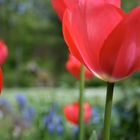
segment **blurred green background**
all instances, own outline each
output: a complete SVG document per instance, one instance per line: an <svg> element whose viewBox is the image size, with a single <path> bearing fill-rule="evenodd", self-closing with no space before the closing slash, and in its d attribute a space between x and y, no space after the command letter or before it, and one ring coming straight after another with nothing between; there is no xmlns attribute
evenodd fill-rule
<svg viewBox="0 0 140 140"><path fill-rule="evenodd" d="M3 66L4 74L4 87L20 87L41 86L73 86L76 84L76 80L65 70L65 63L67 58L68 50L62 36L61 24L52 8L49 0L0 0L0 38L5 40L9 49L9 54L8 58L6 62ZM129 11L132 8L140 3L140 0L122 0L122 6L125 11ZM103 83L95 78L86 84L89 86L99 86ZM134 81L134 85L135 84L139 83L139 78L137 74L134 75L136 81Z"/></svg>

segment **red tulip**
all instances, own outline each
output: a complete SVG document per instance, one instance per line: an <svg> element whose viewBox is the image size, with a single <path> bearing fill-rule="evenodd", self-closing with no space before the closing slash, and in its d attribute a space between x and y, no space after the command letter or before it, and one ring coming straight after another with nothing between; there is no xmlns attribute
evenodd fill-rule
<svg viewBox="0 0 140 140"><path fill-rule="evenodd" d="M79 0L51 0L52 5L57 14L60 19L61 20L62 20L64 13L67 8L71 9L75 7L79 2ZM92 0L94 4L98 5L99 4L105 3L109 3L116 6L120 7L120 0Z"/></svg>
<svg viewBox="0 0 140 140"><path fill-rule="evenodd" d="M63 32L65 40L71 52L80 62L85 64L96 76L106 81L110 82L114 82L128 76L135 71L140 67L140 11L140 7L135 8L127 14L126 14L120 9L110 4L98 4L93 0L79 0L79 4L75 8L67 10L64 15L63 20Z"/></svg>
<svg viewBox="0 0 140 140"><path fill-rule="evenodd" d="M66 65L66 68L72 75L78 79L80 79L80 70L81 64L75 57L70 54L69 55ZM93 77L92 71L91 73L86 67L85 69L85 79L89 79Z"/></svg>
<svg viewBox="0 0 140 140"><path fill-rule="evenodd" d="M0 67L0 92L1 94L2 86L2 71Z"/></svg>
<svg viewBox="0 0 140 140"><path fill-rule="evenodd" d="M0 65L2 65L7 57L8 55L8 50L4 42L5 41L0 40Z"/></svg>
<svg viewBox="0 0 140 140"><path fill-rule="evenodd" d="M79 112L79 107L80 107L78 102L74 102L74 103L64 106L64 114L67 120L74 124L78 124ZM85 102L83 105L83 110L84 116L83 114L84 119L84 123L88 123L92 116L92 109L90 105L88 104L90 103Z"/></svg>
<svg viewBox="0 0 140 140"><path fill-rule="evenodd" d="M1 66L4 62L8 54L8 50L4 42L5 41L0 40L0 64ZM2 71L0 66L0 92L1 94L2 86Z"/></svg>

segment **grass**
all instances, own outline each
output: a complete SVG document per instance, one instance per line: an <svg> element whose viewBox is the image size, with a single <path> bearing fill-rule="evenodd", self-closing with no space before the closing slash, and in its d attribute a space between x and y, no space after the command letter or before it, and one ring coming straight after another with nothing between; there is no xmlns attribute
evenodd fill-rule
<svg viewBox="0 0 140 140"><path fill-rule="evenodd" d="M40 101L53 102L57 102L62 105L73 102L78 100L79 93L78 88L73 89L61 88L12 88L10 89L3 89L1 98L2 97L4 97L10 100L11 101L15 100L15 95L18 93L25 95L26 95L29 100L32 100L37 103L36 104L40 102ZM102 87L98 88L89 88L85 90L85 100L90 102L92 105L97 104L104 105L105 101L106 92L106 88L105 87ZM115 88L114 101L115 102L119 100L123 96L121 91L119 88Z"/></svg>

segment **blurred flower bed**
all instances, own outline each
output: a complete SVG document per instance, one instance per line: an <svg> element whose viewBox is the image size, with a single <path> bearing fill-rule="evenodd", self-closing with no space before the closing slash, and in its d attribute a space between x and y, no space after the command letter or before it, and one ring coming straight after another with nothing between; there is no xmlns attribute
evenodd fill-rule
<svg viewBox="0 0 140 140"><path fill-rule="evenodd" d="M15 93L12 97L8 98L4 95L0 100L0 139L3 140L43 140L47 139L60 140L76 140L78 132L78 126L70 123L66 119L63 112L63 107L67 104L62 100L51 101L47 95L43 95L44 97L37 99L35 94ZM113 137L113 140L123 139L124 140L140 140L140 112L139 107L140 109L140 104L138 100L140 97L139 91L130 91L129 90L130 94L125 91L127 94L123 93L123 97L115 103L113 110L112 117L112 124L111 137ZM104 109L101 102L96 103L95 107L96 98L92 102L90 101L92 108L92 117L89 122L85 126L85 132L86 136L85 140L88 140L91 132L96 129L99 140L103 139L101 138L103 119L103 115ZM38 96L42 96L40 93ZM65 98L67 101L66 97Z"/></svg>

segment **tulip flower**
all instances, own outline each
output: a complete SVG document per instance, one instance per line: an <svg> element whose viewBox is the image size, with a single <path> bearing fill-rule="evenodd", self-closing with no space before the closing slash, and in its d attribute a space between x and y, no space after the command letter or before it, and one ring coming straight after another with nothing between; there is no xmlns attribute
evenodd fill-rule
<svg viewBox="0 0 140 140"><path fill-rule="evenodd" d="M79 113L79 109L80 105L79 107L79 102L74 102L74 103L66 105L65 107L64 105L64 114L67 120L73 124L76 124L77 125L79 121L78 118ZM83 106L84 118L84 123L88 123L90 120L92 116L92 107L88 104L90 103L84 102Z"/></svg>
<svg viewBox="0 0 140 140"><path fill-rule="evenodd" d="M71 53L82 63L99 78L106 81L110 82L114 82L122 79L128 76L137 70L140 66L140 10L140 6L135 8L127 14L126 14L120 9L116 3L112 4L106 3L101 3L96 0L79 0L79 1L74 8L69 8L65 13L63 17L63 30L64 38L68 46ZM117 0L113 2L121 2ZM104 0L99 0L102 1Z"/></svg>
<svg viewBox="0 0 140 140"><path fill-rule="evenodd" d="M113 94L114 84L117 81L127 77L140 68L140 10L140 6L133 9L127 14L122 10L118 6L116 3L112 4L107 2L100 2L104 0L97 1L95 0L78 0L78 2L74 8L67 8L63 16L63 30L64 38L68 46L71 53L82 63L91 71L92 71L94 75L108 83L107 89L107 93L105 111L104 123L103 136L103 140L109 140L110 134L110 124L112 105Z"/></svg>
<svg viewBox="0 0 140 140"><path fill-rule="evenodd" d="M120 0L52 0L52 4L60 19L61 21L63 18L63 31L65 40L71 52L81 63L81 64L85 64L88 68L90 70L97 76L107 81L114 81L114 76L113 78L107 75L106 74L100 67L100 61L99 57L100 55L99 50L100 50L103 43L106 39L106 35L109 35L113 29L119 22L124 14L119 8L120 8ZM79 97L80 105L80 115L79 127L80 125L79 134L79 140L83 140L84 139L83 128L83 122L82 124L83 119L82 106L83 99L84 79L84 69L82 65L81 69L80 88L80 99ZM105 17L106 19L104 24L104 21ZM104 57L101 58L104 60ZM98 28L95 27L98 26ZM112 63L112 58L111 61Z"/></svg>
<svg viewBox="0 0 140 140"><path fill-rule="evenodd" d="M69 53L68 59L66 64L66 68L72 75L78 79L80 79L80 70L81 64L75 57L70 54ZM92 71L91 73L86 67L85 69L85 79L89 79L93 77Z"/></svg>
<svg viewBox="0 0 140 140"><path fill-rule="evenodd" d="M8 50L3 40L0 40L0 65L2 65L7 57L8 55Z"/></svg>
<svg viewBox="0 0 140 140"><path fill-rule="evenodd" d="M5 41L0 40L0 64L1 66L4 62L8 54L8 50L4 42ZM2 84L2 70L0 66L0 92L1 94Z"/></svg>

